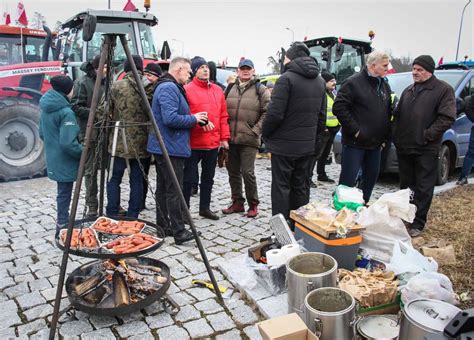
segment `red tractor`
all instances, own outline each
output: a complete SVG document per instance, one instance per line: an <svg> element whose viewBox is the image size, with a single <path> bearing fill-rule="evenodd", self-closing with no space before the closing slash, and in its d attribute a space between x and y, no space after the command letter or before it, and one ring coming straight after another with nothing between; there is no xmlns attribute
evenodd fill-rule
<svg viewBox="0 0 474 340"><path fill-rule="evenodd" d="M47 26L42 30L0 25L0 180L4 181L16 179L29 178L44 174L46 167L43 152L43 145L39 137L38 129L39 121L39 99L50 87L49 78L63 72L60 61L54 61L52 47L52 35Z"/></svg>

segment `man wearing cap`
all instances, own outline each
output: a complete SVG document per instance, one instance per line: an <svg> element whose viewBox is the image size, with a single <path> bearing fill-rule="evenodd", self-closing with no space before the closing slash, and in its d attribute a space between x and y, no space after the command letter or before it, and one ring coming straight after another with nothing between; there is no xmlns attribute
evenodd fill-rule
<svg viewBox="0 0 474 340"><path fill-rule="evenodd" d="M449 129L456 119L456 107L454 91L450 85L434 76L435 63L432 57L428 55L421 55L414 60L412 67L413 84L409 86L403 91L394 114L394 143L396 147L399 166L400 184L401 189L408 188L414 191L413 202L417 208L415 218L408 231L413 238L420 235L425 225L432 198L437 175L438 156L444 132Z"/></svg>
<svg viewBox="0 0 474 340"><path fill-rule="evenodd" d="M152 110L170 158L171 163L182 190L185 160L191 156L191 151L189 139L191 129L199 123L204 125L206 121L206 115L201 112L191 115L184 85L188 82L191 72L191 68L189 59L177 57L171 61L168 72L163 75L158 81L152 103ZM162 209L157 209L157 224L164 227L168 236L174 236L175 243L179 245L194 238L192 233L185 229L183 208L179 197L179 193L170 179L170 175L160 146L154 134L149 134L147 150L154 155L157 163L157 182L156 197L159 205Z"/></svg>
<svg viewBox="0 0 474 340"><path fill-rule="evenodd" d="M83 143L93 95L100 59L100 55L96 55L92 61L88 61L83 63L80 68L86 74L74 81L74 86L71 101L72 109L75 113L80 127L80 132L79 141ZM97 175L100 163L101 155L101 151L97 144L97 129L94 128L91 135L91 142L88 156L86 161L84 179L86 191L85 196L87 211L86 217L95 217L98 213L98 196ZM103 83L99 90L99 101L103 94L104 88Z"/></svg>
<svg viewBox="0 0 474 340"><path fill-rule="evenodd" d="M189 103L191 114L199 112L206 112L208 123L202 126L199 124L191 129L190 146L191 144L191 157L186 160L185 164L184 173L183 193L189 208L192 188L197 186L199 181L198 164L201 163L201 169L199 215L212 220L218 220L219 216L210 209L211 196L219 147L229 149L228 141L230 137L227 108L224 94L221 88L210 81L210 71L208 64L204 58L197 56L191 60L191 67L194 77L192 81L185 86L186 93ZM198 178L195 177L197 172Z"/></svg>
<svg viewBox="0 0 474 340"><path fill-rule="evenodd" d="M261 143L261 133L262 123L265 116L270 98L270 94L266 88L255 76L254 63L249 59L242 59L238 65L237 78L234 83L230 83L225 91L230 129L229 156L226 165L228 171L232 203L228 208L222 210L224 214L239 213L245 211L244 205L245 199L243 195L242 184L242 178L245 186L245 194L249 207L246 216L252 218L257 216L259 202L256 179L254 171L256 156Z"/></svg>
<svg viewBox="0 0 474 340"><path fill-rule="evenodd" d="M124 64L124 70L126 74L122 80L117 81L112 85L109 104L109 113L113 124L120 121L120 126L119 130L111 130L117 133L117 138L109 135L109 152L113 158L113 163L112 176L107 185L107 204L106 211L108 216L118 216L120 204L120 186L126 167L130 168L129 178L130 188L127 216L137 218L140 211L140 206L143 194L143 176L140 165L149 155L146 150L146 146L148 137L148 127L149 117L144 108L137 84L135 81L130 63L127 59ZM143 61L141 57L137 55L133 55L133 61L140 75L143 75ZM114 143L114 138L117 141L114 154L113 155Z"/></svg>
<svg viewBox="0 0 474 340"><path fill-rule="evenodd" d="M74 181L76 180L79 163L82 151L82 146L78 139L80 129L77 123L75 114L70 107L69 96L73 87L73 81L67 76L60 75L53 77L50 81L52 88L41 97L40 102L40 108L41 112L40 117L39 134L44 143L48 178L57 182L57 214L56 237L58 236L60 229L67 226L69 218L69 208Z"/></svg>
<svg viewBox="0 0 474 340"><path fill-rule="evenodd" d="M145 82L145 88L148 83L155 84L157 83L158 79L162 74L163 72L159 64L151 62L149 63L148 63L144 69L144 75L148 82Z"/></svg>
<svg viewBox="0 0 474 340"><path fill-rule="evenodd" d="M310 57L310 51L303 42L294 42L287 52L284 61L284 72L275 83L262 132L266 148L272 155L271 159L272 181L271 187L272 215L280 213L289 221L289 211L309 203L309 175L316 150L317 134L325 129L326 113L325 81L319 76L319 68L314 59Z"/></svg>
<svg viewBox="0 0 474 340"><path fill-rule="evenodd" d="M319 136L317 155L315 158L315 164L317 161L317 179L321 182L334 183L335 181L327 176L325 169L326 163L329 155L336 135L340 128L339 122L332 112L332 108L334 103L336 86L336 80L334 74L324 71L321 75L326 83L326 95L327 105L326 124L326 128ZM314 169L313 165L311 176L313 175Z"/></svg>
<svg viewBox="0 0 474 340"><path fill-rule="evenodd" d="M333 112L342 126L342 155L341 172L338 184L354 187L361 170L361 187L365 203L369 202L374 187L379 174L382 145L388 141L390 134L392 109L391 100L391 89L385 78L390 60L386 53L379 51L372 51L367 58L367 65L361 72L357 73L346 80L339 90L333 105Z"/></svg>

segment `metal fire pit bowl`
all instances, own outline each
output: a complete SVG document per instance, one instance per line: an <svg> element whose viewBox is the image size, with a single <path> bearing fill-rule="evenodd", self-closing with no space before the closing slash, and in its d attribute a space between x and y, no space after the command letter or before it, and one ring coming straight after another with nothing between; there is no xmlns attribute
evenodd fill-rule
<svg viewBox="0 0 474 340"><path fill-rule="evenodd" d="M125 217L117 217L118 220L129 221L137 221L145 223L145 226L141 233L145 233L160 239L162 240L150 247L133 253L116 254L104 248L90 249L80 249L70 248L69 253L75 255L83 257L105 259L115 259L115 260L143 255L154 251L160 247L164 243L165 233L162 227L148 221L136 218ZM115 235L103 233L96 231L100 244L105 244L118 238L127 237L123 235ZM88 218L75 221L74 227L77 228L81 227L86 228L90 227L97 218ZM65 247L57 237L55 241L58 248L64 251Z"/></svg>
<svg viewBox="0 0 474 340"><path fill-rule="evenodd" d="M142 309L163 297L169 288L171 281L169 267L164 263L154 259L143 257L138 257L139 264L155 266L161 268L161 275L167 278L167 281L158 290L137 302L117 307L107 308L101 308L87 303L80 297L73 293L73 286L76 278L92 275L94 275L98 270L97 266L103 261L93 261L76 268L68 277L65 284L65 288L70 302L72 306L79 310L89 314L111 316L113 316L129 314Z"/></svg>

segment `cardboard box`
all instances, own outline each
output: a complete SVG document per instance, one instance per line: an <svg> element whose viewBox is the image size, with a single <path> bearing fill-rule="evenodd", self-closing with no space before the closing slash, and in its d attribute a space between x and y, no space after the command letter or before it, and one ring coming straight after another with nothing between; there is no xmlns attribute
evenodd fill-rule
<svg viewBox="0 0 474 340"><path fill-rule="evenodd" d="M402 294L398 293L394 301L390 303L382 305L371 307L363 308L359 308L357 311L357 315L360 316L378 315L391 314L396 314L400 311L401 295Z"/></svg>
<svg viewBox="0 0 474 340"><path fill-rule="evenodd" d="M257 324L258 328L263 340L318 340L318 337L308 329L306 325L300 317L295 313L294 313L270 319Z"/></svg>

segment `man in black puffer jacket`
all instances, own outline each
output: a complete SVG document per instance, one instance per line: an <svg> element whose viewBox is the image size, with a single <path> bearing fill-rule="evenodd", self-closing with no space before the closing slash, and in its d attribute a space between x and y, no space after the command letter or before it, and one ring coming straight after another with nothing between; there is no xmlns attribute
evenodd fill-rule
<svg viewBox="0 0 474 340"><path fill-rule="evenodd" d="M391 90L384 77L388 69L389 61L389 55L379 51L373 51L367 58L367 67L360 72L350 77L342 86L334 102L333 112L337 117L342 127L342 141L343 145L341 171L339 184L354 187L360 171L362 171L361 187L364 200L367 204L379 174L382 145L390 138L391 102Z"/></svg>
<svg viewBox="0 0 474 340"><path fill-rule="evenodd" d="M314 156L317 134L325 129L326 108L325 82L319 75L319 68L314 59L309 57L310 53L305 44L296 41L286 52L284 72L275 84L272 94L266 117L263 123L262 134L267 149L272 155L271 161L272 177L271 197L272 201L272 215L280 213L288 220L290 210L296 209L309 202L309 174Z"/></svg>

